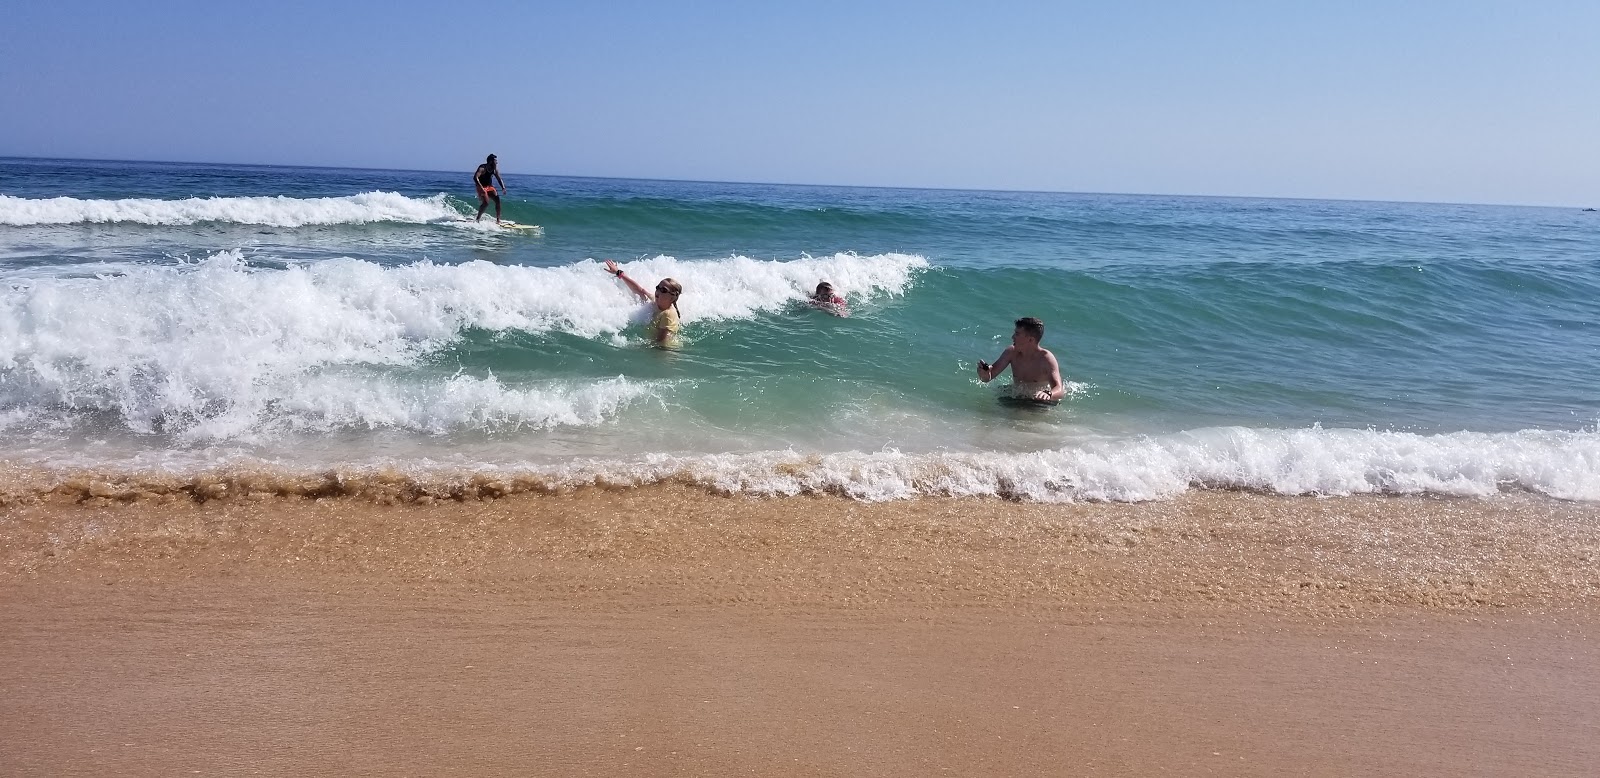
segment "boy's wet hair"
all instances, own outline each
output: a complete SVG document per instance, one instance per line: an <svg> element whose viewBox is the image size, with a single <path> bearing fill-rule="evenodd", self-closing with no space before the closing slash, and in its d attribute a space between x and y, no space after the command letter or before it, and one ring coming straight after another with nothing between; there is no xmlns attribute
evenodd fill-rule
<svg viewBox="0 0 1600 778"><path fill-rule="evenodd" d="M1029 316L1020 318L1015 321L1015 328L1027 334L1036 340L1042 341L1044 330L1044 323L1038 318Z"/></svg>

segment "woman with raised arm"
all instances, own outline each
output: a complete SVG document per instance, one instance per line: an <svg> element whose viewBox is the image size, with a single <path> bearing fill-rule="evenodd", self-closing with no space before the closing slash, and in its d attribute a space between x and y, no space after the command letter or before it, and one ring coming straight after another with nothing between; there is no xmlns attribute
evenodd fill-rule
<svg viewBox="0 0 1600 778"><path fill-rule="evenodd" d="M652 334L653 343L660 348L673 349L679 348L680 315L676 303L682 292L682 285L671 278L664 278L656 284L653 294L627 275L614 261L607 259L605 263L605 269L628 285L631 290L643 299L654 304L655 310L649 324Z"/></svg>

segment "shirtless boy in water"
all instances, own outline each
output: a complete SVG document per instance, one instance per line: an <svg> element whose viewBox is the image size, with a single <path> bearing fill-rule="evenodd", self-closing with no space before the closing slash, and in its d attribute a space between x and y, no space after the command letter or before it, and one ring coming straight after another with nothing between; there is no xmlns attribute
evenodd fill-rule
<svg viewBox="0 0 1600 778"><path fill-rule="evenodd" d="M1009 366L1013 374L1012 396L1044 402L1058 402L1064 393L1064 385L1055 356L1039 345L1045 329L1042 321L1034 317L1026 317L1016 320L1011 346L1007 348L992 366L980 359L977 369L980 380L986 384Z"/></svg>

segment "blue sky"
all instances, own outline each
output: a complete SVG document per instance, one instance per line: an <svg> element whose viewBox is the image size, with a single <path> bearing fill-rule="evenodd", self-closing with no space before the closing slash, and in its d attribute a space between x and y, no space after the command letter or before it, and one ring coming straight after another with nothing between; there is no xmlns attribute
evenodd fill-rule
<svg viewBox="0 0 1600 778"><path fill-rule="evenodd" d="M1352 2L1301 3L1097 2L614 2L495 4L412 2L42 2L6 1L0 31L0 155L469 170L491 150L515 173L864 185L1600 205L1600 2Z"/></svg>

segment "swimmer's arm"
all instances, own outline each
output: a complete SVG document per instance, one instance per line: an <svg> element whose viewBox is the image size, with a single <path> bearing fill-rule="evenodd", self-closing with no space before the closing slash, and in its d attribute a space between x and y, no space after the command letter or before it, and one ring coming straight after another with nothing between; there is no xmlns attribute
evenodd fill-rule
<svg viewBox="0 0 1600 778"><path fill-rule="evenodd" d="M493 174L495 179L499 184L501 190L503 193L506 189L506 186L497 168L496 169Z"/></svg>
<svg viewBox="0 0 1600 778"><path fill-rule="evenodd" d="M618 268L614 260L609 259L605 261L605 269L616 277L625 282L638 296L647 301L654 302L654 296L632 278L626 276L625 272Z"/></svg>
<svg viewBox="0 0 1600 778"><path fill-rule="evenodd" d="M1047 395L1043 398L1035 398L1058 402L1064 395L1064 382L1061 376L1058 362L1053 353L1046 351L1046 355L1050 373L1048 391L1042 391L1037 394Z"/></svg>
<svg viewBox="0 0 1600 778"><path fill-rule="evenodd" d="M978 368L978 375L981 381L986 383L1002 373L1011 363L1015 347L1008 346L991 367L980 360Z"/></svg>
<svg viewBox="0 0 1600 778"><path fill-rule="evenodd" d="M479 173L484 166L480 165L474 171L472 175L472 179L475 190L479 195L483 194L485 190L479 179Z"/></svg>

